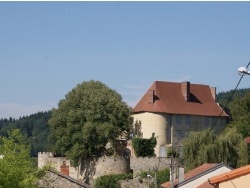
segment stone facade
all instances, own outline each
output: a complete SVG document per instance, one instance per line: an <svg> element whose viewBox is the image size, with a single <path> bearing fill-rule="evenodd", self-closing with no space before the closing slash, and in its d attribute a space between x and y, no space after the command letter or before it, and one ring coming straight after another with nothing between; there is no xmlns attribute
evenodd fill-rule
<svg viewBox="0 0 250 188"><path fill-rule="evenodd" d="M112 174L117 174L133 172L134 180L130 180L126 183L122 183L125 187L131 184L137 184L139 180L138 179L138 175L142 172L152 171L156 167L160 170L164 169L169 168L170 163L170 159L166 158L158 158L138 157L140 158L134 157L126 157L116 156L118 157L110 156L111 157L104 156L97 159L96 158L85 160L83 161L81 166L77 167L72 167L68 159L61 157L53 157L53 154L49 152L38 152L38 167L41 168L47 164L51 165L54 169L58 171L61 176L65 176L68 172L70 178L72 178L80 182L85 182L86 180L92 184L93 184L93 180L101 176ZM147 186L148 182L144 180L145 181L140 183L140 187ZM54 182L53 181L55 175L52 174L50 181ZM67 169L65 174L65 166Z"/></svg>
<svg viewBox="0 0 250 188"><path fill-rule="evenodd" d="M153 171L153 168L157 167L157 169L162 170L170 167L170 158L154 158L142 157L136 158L138 157L132 157L130 160L130 167L132 171L133 169L133 175L134 177L141 173L142 172L149 171Z"/></svg>
<svg viewBox="0 0 250 188"><path fill-rule="evenodd" d="M118 157L112 157L114 156L109 157L105 156L97 158L86 159L80 162L82 163L78 167L74 167L70 165L70 161L63 157L54 157L52 153L48 152L39 152L38 155L38 167L41 168L45 165L47 164L53 167L56 171L61 172L61 174L65 174L62 171L62 166L68 166L68 171L69 177L70 177L83 182L87 181L91 181L91 180L101 176L112 174L129 173L130 169L130 158L126 157L116 156Z"/></svg>
<svg viewBox="0 0 250 188"><path fill-rule="evenodd" d="M219 132L224 129L227 122L227 117L213 117L192 115L170 114L160 113L143 112L145 113L133 114L134 122L141 122L141 132L143 138L150 138L154 132L157 140L157 144L155 148L155 153L157 157L166 157L167 151L165 151L169 148L173 148L178 151L182 144L182 139L187 136L190 131L200 131L211 127L215 123L214 127L214 131ZM131 152L132 150L131 146L130 148ZM133 156L133 151L132 154Z"/></svg>

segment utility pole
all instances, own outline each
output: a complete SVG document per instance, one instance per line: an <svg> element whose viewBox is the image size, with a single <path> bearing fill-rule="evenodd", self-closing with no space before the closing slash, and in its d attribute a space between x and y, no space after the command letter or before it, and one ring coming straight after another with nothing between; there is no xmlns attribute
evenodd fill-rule
<svg viewBox="0 0 250 188"><path fill-rule="evenodd" d="M157 188L157 173L158 167L156 166L154 166L153 169L155 173L155 178L154 176L155 184L155 188Z"/></svg>
<svg viewBox="0 0 250 188"><path fill-rule="evenodd" d="M171 179L170 180L171 188L174 188L174 183L173 170L174 169L173 166L173 157L171 154L171 158L170 171L170 177Z"/></svg>

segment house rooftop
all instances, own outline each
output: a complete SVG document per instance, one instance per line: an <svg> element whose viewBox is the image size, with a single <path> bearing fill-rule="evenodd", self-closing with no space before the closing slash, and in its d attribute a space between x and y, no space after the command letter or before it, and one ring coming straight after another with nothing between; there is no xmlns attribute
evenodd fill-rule
<svg viewBox="0 0 250 188"><path fill-rule="evenodd" d="M215 184L229 180L236 178L243 175L248 174L250 173L250 165L246 165L246 166L239 168L223 174L210 178L209 179L210 184Z"/></svg>
<svg viewBox="0 0 250 188"><path fill-rule="evenodd" d="M180 185L183 185L200 177L225 165L222 163L206 163L202 165L184 174L184 181L179 183L178 183L176 178L175 186L176 184ZM169 181L167 182L162 184L161 187L164 188L170 188L171 186L171 182ZM178 187L177 185L176 187Z"/></svg>
<svg viewBox="0 0 250 188"><path fill-rule="evenodd" d="M180 83L160 81L155 81L138 103L133 109L133 113L148 112L158 113L181 114L197 115L208 116L222 116L226 117L228 116L216 102L215 103L216 90L215 88L211 88L207 85L195 84L191 84L188 82L184 82Z"/></svg>

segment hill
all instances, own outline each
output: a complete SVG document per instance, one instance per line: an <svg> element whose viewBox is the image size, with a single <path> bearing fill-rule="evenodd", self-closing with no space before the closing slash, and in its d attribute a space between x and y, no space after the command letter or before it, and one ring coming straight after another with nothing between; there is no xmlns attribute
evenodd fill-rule
<svg viewBox="0 0 250 188"><path fill-rule="evenodd" d="M18 119L8 118L10 119L0 119L0 136L7 136L7 131L13 129L17 128L20 129L22 133L26 136L28 140L31 145L31 155L32 157L36 157L38 152L41 151L49 151L49 143L47 139L48 137L49 129L48 125L48 121L51 115L50 111L46 112L39 112L28 116L22 117Z"/></svg>

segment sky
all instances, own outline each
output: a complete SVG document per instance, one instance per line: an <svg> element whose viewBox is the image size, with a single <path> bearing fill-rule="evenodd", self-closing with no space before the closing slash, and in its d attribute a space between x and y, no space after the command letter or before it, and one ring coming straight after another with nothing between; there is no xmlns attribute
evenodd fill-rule
<svg viewBox="0 0 250 188"><path fill-rule="evenodd" d="M79 84L85 81L95 80L100 81L118 92L129 106L134 107L154 81L160 81L177 82L188 81L192 84L202 84L217 88L217 93L231 90L235 88L240 78L237 71L239 67L247 65L250 60L250 2L229 2L166 1L150 2L112 1L108 2L80 1L73 2L67 1L16 2L0 1L0 118L17 118L43 111L47 111L57 107L58 103L69 92ZM239 88L250 88L250 77L246 76L241 80Z"/></svg>

